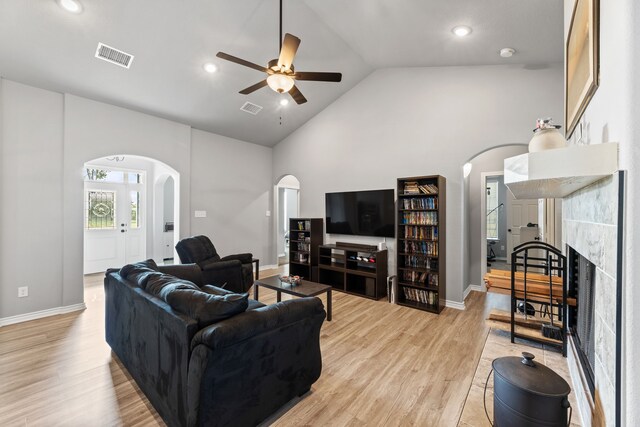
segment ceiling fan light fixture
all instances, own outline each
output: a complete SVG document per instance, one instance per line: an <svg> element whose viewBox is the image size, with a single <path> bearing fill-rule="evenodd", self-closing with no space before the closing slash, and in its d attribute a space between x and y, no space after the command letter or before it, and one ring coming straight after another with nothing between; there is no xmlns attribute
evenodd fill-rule
<svg viewBox="0 0 640 427"><path fill-rule="evenodd" d="M267 83L270 88L275 91L279 93L284 93L289 91L294 85L294 79L286 75L277 73L278 74L273 74L267 77Z"/></svg>

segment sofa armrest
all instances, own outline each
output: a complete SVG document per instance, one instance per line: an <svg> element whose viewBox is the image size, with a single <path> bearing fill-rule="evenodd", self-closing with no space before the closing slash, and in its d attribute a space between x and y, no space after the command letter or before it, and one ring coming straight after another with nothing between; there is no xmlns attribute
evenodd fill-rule
<svg viewBox="0 0 640 427"><path fill-rule="evenodd" d="M212 349L220 349L251 338L269 331L275 330L305 319L316 317L321 325L326 315L321 299L311 297L285 301L248 311L211 325L199 331L194 337L191 344L192 351L198 345L203 344Z"/></svg>
<svg viewBox="0 0 640 427"><path fill-rule="evenodd" d="M215 261L203 262L199 264L200 268L204 271L219 271L228 269L232 269L236 268L241 267L241 263L237 260L223 260L225 261L219 260L221 261Z"/></svg>
<svg viewBox="0 0 640 427"><path fill-rule="evenodd" d="M174 265L158 266L158 271L167 274L177 277L184 280L190 281L199 286L202 286L206 283L204 283L202 270L200 268L197 264L176 264Z"/></svg>
<svg viewBox="0 0 640 427"><path fill-rule="evenodd" d="M253 257L252 253L241 253L239 254L235 254L226 256L221 258L221 261L233 260L237 260L241 262L243 264L248 264L252 263Z"/></svg>
<svg viewBox="0 0 640 427"><path fill-rule="evenodd" d="M207 327L197 333L192 340L192 353L189 366L188 409L189 425L257 425L293 398L307 392L323 371L320 344L320 331L325 315L322 303L318 298L311 297L286 301L240 314Z"/></svg>
<svg viewBox="0 0 640 427"><path fill-rule="evenodd" d="M240 293L244 291L242 277L242 265L240 261L236 260L231 260L227 261L220 261L200 264L201 269L202 267L203 284L210 284L227 289L231 291Z"/></svg>

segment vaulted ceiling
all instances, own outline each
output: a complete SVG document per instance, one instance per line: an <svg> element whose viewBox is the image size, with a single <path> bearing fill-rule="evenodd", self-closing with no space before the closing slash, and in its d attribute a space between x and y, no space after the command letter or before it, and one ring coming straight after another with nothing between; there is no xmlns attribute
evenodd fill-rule
<svg viewBox="0 0 640 427"><path fill-rule="evenodd" d="M262 65L278 55L278 0L81 0L83 13L73 15L61 8L55 0L1 0L0 5L0 76L47 89L79 95L178 121L200 129L267 146L273 146L350 89L375 69L389 67L465 66L514 63L529 66L561 62L563 57L562 0L284 0L284 30L302 39L294 64L299 71L338 71L343 73L342 83L299 82L298 86L308 100L307 104L280 106L279 101L283 96L265 88L246 96L237 92L265 78L260 72L218 59L215 54L222 51ZM136 56L129 70L96 59L94 55L99 41ZM457 25L469 25L474 31L465 38L457 38L450 30ZM239 110L246 100L265 108L255 116ZM503 47L513 47L517 52L511 59L501 58L498 53ZM218 72L210 74L202 69L206 61L218 65Z"/></svg>

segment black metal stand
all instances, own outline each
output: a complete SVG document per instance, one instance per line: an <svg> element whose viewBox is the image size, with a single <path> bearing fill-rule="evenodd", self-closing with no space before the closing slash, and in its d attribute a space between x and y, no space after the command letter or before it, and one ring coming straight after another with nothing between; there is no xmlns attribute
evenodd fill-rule
<svg viewBox="0 0 640 427"><path fill-rule="evenodd" d="M538 241L530 241L515 247L511 257L511 342L513 343L516 337L548 345L557 345L561 347L563 356L567 357L567 282L566 257L556 248L546 243ZM518 309L519 302L523 302L523 311L527 317L527 301L529 293L527 287L527 274L534 272L549 276L549 296L548 301L542 300L539 296L535 299L535 303L540 304L543 308L537 312L549 315L550 324L549 329L553 328L554 316L558 322L562 321L563 325L559 332L561 336L560 343L556 344L547 339L537 338L517 333L515 329L515 315ZM552 288L552 276L562 277L562 294L561 303L554 299ZM515 284L516 276L516 271L523 271L523 292L518 295ZM554 313L554 307L557 308L557 314Z"/></svg>

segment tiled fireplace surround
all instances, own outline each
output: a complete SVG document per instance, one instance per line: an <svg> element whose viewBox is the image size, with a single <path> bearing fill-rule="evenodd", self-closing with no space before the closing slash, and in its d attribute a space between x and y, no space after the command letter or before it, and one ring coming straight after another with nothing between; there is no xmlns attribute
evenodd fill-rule
<svg viewBox="0 0 640 427"><path fill-rule="evenodd" d="M619 176L614 174L564 198L562 209L563 214L562 229L563 245L569 245L596 266L595 283L595 360L594 372L595 382L595 396L592 401L589 390L581 375L580 363L570 347L568 353L568 361L584 426L615 425L616 367L616 290L618 234L618 206Z"/></svg>

